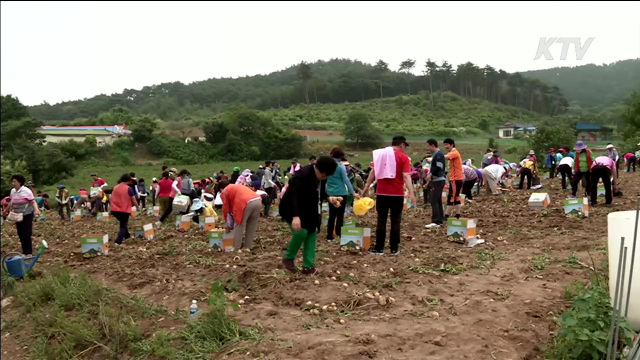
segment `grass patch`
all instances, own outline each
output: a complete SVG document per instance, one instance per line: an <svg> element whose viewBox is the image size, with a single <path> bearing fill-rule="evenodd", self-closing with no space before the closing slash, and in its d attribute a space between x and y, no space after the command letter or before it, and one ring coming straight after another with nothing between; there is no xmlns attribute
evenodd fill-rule
<svg viewBox="0 0 640 360"><path fill-rule="evenodd" d="M11 311L6 326L20 337L15 330L27 327L30 331L28 341L33 345L30 349L32 359L62 359L85 358L116 359L137 357L144 358L151 357L161 359L205 359L230 344L243 340L257 340L259 330L241 328L227 313L227 304L219 284L212 285L212 293L209 299L209 311L196 321L188 323L185 328L174 333L159 332L150 337L146 335L142 324L167 313L165 308L147 305L143 298L126 296L109 289L90 279L87 274L73 275L64 268L40 278L19 283L15 291L17 311Z"/></svg>
<svg viewBox="0 0 640 360"><path fill-rule="evenodd" d="M436 296L428 296L424 298L424 304L430 308L431 309L437 309L442 303L442 299Z"/></svg>
<svg viewBox="0 0 640 360"><path fill-rule="evenodd" d="M504 253L497 251L485 249L480 249L476 254L476 259L477 265L485 267L490 267L494 266L496 262L504 258Z"/></svg>
<svg viewBox="0 0 640 360"><path fill-rule="evenodd" d="M546 253L544 254L535 256L529 259L531 269L535 270L536 271L540 271L544 270L547 265L549 264L550 260L547 254Z"/></svg>
<svg viewBox="0 0 640 360"><path fill-rule="evenodd" d="M566 259L567 263L562 265L562 267L577 268L581 268L581 265L579 264L579 260L577 257L575 252L572 252L570 256Z"/></svg>
<svg viewBox="0 0 640 360"><path fill-rule="evenodd" d="M209 265L207 266L215 265L216 263L215 259L212 257L207 257L200 255L189 255L185 257L185 262L198 265Z"/></svg>
<svg viewBox="0 0 640 360"><path fill-rule="evenodd" d="M443 272L448 273L453 275L457 275L463 273L466 269L464 265L455 265L442 263L439 267L429 267L417 265L409 265L408 268L409 270L420 274L424 274L436 272Z"/></svg>

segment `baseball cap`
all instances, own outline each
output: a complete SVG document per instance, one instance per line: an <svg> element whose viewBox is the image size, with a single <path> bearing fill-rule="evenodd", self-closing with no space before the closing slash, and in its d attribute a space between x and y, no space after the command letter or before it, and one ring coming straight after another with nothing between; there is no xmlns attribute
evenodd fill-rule
<svg viewBox="0 0 640 360"><path fill-rule="evenodd" d="M240 168L239 167L235 167L234 166L233 171L240 171Z"/></svg>
<svg viewBox="0 0 640 360"><path fill-rule="evenodd" d="M65 188L65 186L61 184L62 185L58 185L58 187L56 188L61 189Z"/></svg>
<svg viewBox="0 0 640 360"><path fill-rule="evenodd" d="M394 136L392 140L392 144L404 144L407 146L409 146L405 137L403 136Z"/></svg>
<svg viewBox="0 0 640 360"><path fill-rule="evenodd" d="M90 177L91 176L98 176L97 173L91 173Z"/></svg>

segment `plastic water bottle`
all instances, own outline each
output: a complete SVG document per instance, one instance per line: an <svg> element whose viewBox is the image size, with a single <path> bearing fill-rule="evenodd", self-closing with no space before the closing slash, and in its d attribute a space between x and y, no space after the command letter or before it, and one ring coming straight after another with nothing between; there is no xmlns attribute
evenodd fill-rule
<svg viewBox="0 0 640 360"><path fill-rule="evenodd" d="M196 300L192 300L192 303L190 307L190 316L189 314L190 320L195 320L197 315L198 309L197 301Z"/></svg>

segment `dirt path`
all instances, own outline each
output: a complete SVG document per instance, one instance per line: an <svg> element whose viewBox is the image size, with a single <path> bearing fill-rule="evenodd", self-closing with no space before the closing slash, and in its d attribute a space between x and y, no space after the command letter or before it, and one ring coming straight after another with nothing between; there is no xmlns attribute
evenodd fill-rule
<svg viewBox="0 0 640 360"><path fill-rule="evenodd" d="M106 231L112 239L118 226L114 219L106 223L89 219L63 224L54 217L35 226L35 240L45 236L51 247L36 266L41 270L61 265L89 272L93 278L121 292L143 296L148 302L165 306L171 310L188 307L191 299L206 300L211 281L225 281L232 301L243 300L241 308L232 315L245 326L262 326L266 340L256 344L239 344L219 358L243 359L303 359L535 359L550 340L555 329L553 318L565 310L564 287L573 281L588 279L591 271L574 261L590 264L589 251L600 271L606 258L607 212L635 209L635 198L640 192L639 174L621 173L624 198L615 198L613 208L596 207L588 219L580 220L563 216L562 200L570 194L561 192L558 181L542 181L553 202L548 215L528 210L527 201L531 191L512 191L508 197L489 197L483 194L465 208L465 216L479 219L478 228L487 243L471 249L446 241L445 228L431 231L423 228L430 217L430 210L410 209L403 217L401 255L380 257L346 252L318 237L317 266L320 272L316 277L292 276L279 269L281 251L290 237L283 223L273 219L260 223L256 255L245 253L224 254L209 250L203 233L195 229L183 234L171 228L162 230L155 241L132 241L108 255L86 260L79 255L79 238L84 233ZM4 228L2 252L18 250L19 245L14 228ZM308 301L321 306L335 304L338 311L322 311L316 316L309 312ZM382 306L365 292L394 298L395 303ZM376 227L373 213L359 219L361 226ZM133 224L147 223L155 220L142 216L134 219Z"/></svg>

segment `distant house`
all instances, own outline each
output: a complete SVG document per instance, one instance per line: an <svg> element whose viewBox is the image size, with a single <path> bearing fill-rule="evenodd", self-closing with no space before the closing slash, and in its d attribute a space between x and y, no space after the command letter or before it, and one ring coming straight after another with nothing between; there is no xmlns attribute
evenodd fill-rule
<svg viewBox="0 0 640 360"><path fill-rule="evenodd" d="M114 140L120 137L130 135L131 131L125 129L125 125L114 125L112 126L43 126L37 129L38 133L45 135L45 142L49 142L53 143L62 142L69 140L78 141L83 141L88 136L93 136L96 138L98 147L108 144L112 144Z"/></svg>
<svg viewBox="0 0 640 360"><path fill-rule="evenodd" d="M577 139L583 141L598 141L596 140L608 131L602 127L603 126L598 125L582 123L577 123L576 125Z"/></svg>
<svg viewBox="0 0 640 360"><path fill-rule="evenodd" d="M499 138L509 139L513 138L515 134L519 132L525 135L533 135L536 131L536 126L532 124L526 124L507 122L502 126L498 128L498 134Z"/></svg>

